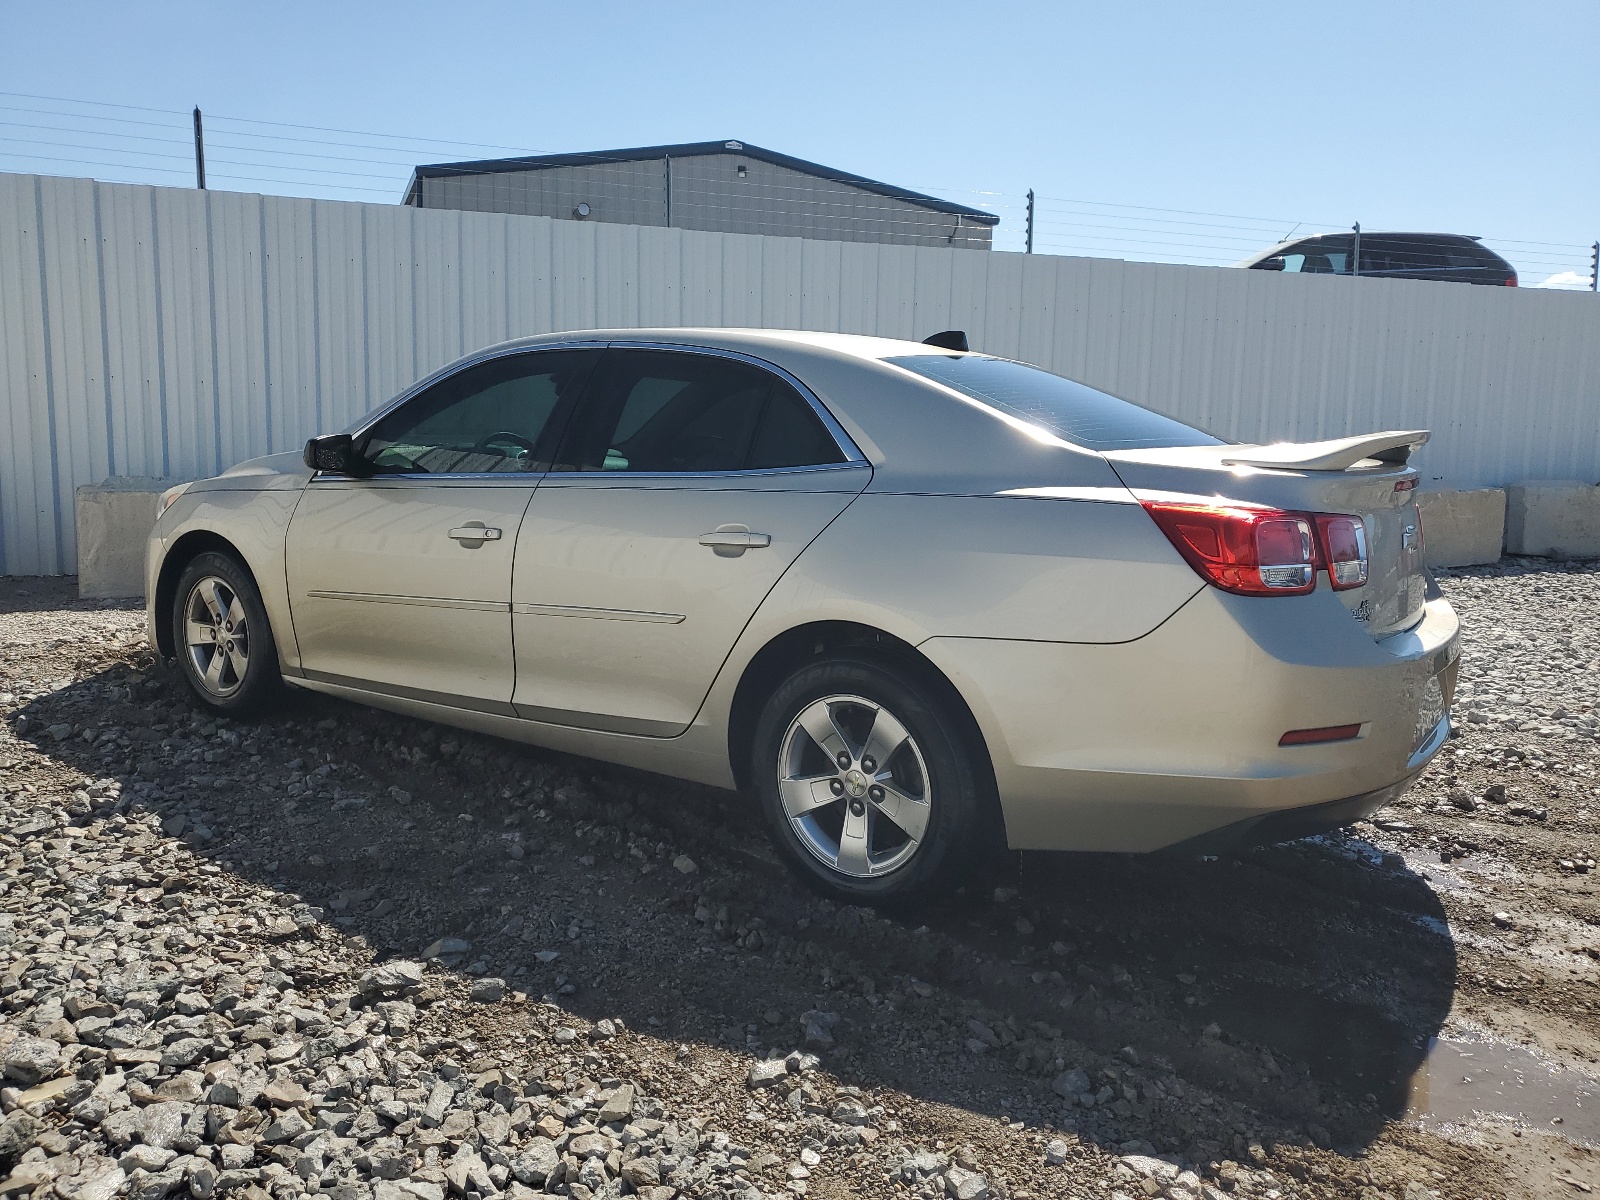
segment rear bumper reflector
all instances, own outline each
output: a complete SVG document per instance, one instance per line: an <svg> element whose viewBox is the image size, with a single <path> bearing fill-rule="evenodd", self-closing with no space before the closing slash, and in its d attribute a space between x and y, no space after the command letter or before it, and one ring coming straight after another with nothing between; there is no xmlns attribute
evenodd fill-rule
<svg viewBox="0 0 1600 1200"><path fill-rule="evenodd" d="M1294 730L1284 733L1279 742L1279 746L1288 746L1327 743L1356 739L1360 733L1362 727L1359 723L1339 726Z"/></svg>

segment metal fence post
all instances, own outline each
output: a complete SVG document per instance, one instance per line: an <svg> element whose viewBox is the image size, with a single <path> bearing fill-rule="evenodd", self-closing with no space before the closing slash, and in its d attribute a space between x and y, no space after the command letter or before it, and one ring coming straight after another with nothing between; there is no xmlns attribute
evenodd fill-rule
<svg viewBox="0 0 1600 1200"><path fill-rule="evenodd" d="M195 106L193 110L193 119L196 175L196 187L200 190L206 190L205 167L203 141L202 114L199 107Z"/></svg>

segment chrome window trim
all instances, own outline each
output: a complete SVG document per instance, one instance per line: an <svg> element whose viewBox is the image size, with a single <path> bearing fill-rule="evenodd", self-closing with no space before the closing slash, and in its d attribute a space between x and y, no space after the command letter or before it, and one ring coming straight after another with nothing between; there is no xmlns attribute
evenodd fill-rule
<svg viewBox="0 0 1600 1200"><path fill-rule="evenodd" d="M479 483L499 483L509 487L524 487L533 489L551 472L545 471L524 472L452 473L400 472L354 476L329 472L317 472L310 479L310 484L324 483L364 483L406 481L425 482L450 481L466 484Z"/></svg>
<svg viewBox="0 0 1600 1200"><path fill-rule="evenodd" d="M570 480L578 482L597 481L678 481L702 479L740 479L834 471L857 470L871 466L864 460L794 467L765 468L745 470L687 472L637 472L616 470L588 471L549 471L541 482L541 486L558 487Z"/></svg>
<svg viewBox="0 0 1600 1200"><path fill-rule="evenodd" d="M500 358L578 349L634 349L705 355L739 361L773 373L794 388L821 421L840 452L845 455L846 462L789 467L717 472L640 472L610 471L588 472L550 470L535 472L448 473L387 473L362 476L314 472L309 482L367 482L404 479L485 481L502 480L533 486L546 480L610 478L655 479L692 479L759 476L870 465L868 459L812 390L782 366L746 353L718 347L651 341L577 339L532 347L489 347L438 370L409 387L350 431L353 441L359 441L381 420L427 389L469 369Z"/></svg>

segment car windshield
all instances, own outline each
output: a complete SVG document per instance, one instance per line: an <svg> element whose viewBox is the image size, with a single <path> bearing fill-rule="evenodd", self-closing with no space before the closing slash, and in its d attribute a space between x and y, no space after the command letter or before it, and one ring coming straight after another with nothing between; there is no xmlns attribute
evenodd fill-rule
<svg viewBox="0 0 1600 1200"><path fill-rule="evenodd" d="M994 409L1038 427L1066 441L1094 451L1222 444L1220 439L1158 413L1068 379L1022 363L979 355L917 355L891 358L886 361L958 391Z"/></svg>

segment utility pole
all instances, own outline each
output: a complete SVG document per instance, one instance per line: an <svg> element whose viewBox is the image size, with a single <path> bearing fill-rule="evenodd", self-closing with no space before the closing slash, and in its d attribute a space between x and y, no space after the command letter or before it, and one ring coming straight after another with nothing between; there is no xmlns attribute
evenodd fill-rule
<svg viewBox="0 0 1600 1200"><path fill-rule="evenodd" d="M1026 228L1026 245L1025 254L1033 254L1034 228L1034 191L1030 188L1027 193Z"/></svg>
<svg viewBox="0 0 1600 1200"><path fill-rule="evenodd" d="M1352 276L1360 276L1361 228L1358 221L1353 227L1354 235L1351 271Z"/></svg>
<svg viewBox="0 0 1600 1200"><path fill-rule="evenodd" d="M199 190L206 190L205 169L203 139L202 114L200 108L196 106L193 111L194 141L195 153L196 185Z"/></svg>
<svg viewBox="0 0 1600 1200"><path fill-rule="evenodd" d="M1591 292L1600 291L1600 240L1593 245L1593 255L1591 269Z"/></svg>

